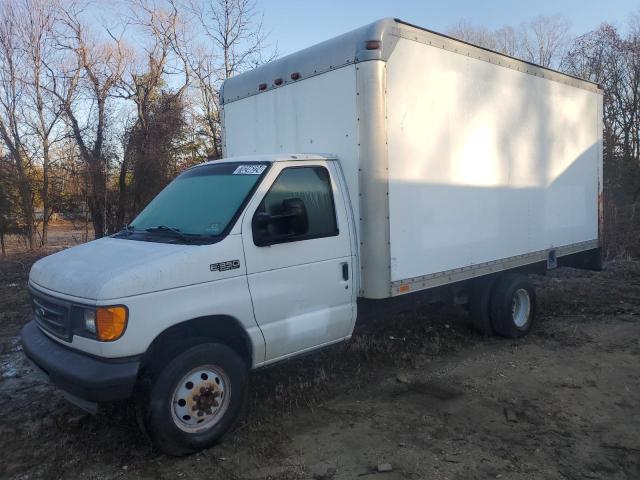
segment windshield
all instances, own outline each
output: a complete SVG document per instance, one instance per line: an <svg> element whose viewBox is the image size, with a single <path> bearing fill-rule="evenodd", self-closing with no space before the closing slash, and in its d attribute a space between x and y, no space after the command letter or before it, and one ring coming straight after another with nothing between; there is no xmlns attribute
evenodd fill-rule
<svg viewBox="0 0 640 480"><path fill-rule="evenodd" d="M190 169L179 176L157 195L125 230L131 233L146 232L158 236L184 240L189 237L215 237L223 234L267 168L267 164L252 162L235 162L204 165Z"/></svg>

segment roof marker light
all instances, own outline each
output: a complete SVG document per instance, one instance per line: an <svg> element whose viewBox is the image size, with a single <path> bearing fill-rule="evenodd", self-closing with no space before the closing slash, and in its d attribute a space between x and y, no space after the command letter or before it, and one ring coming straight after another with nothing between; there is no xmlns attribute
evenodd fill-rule
<svg viewBox="0 0 640 480"><path fill-rule="evenodd" d="M283 79L279 77L274 80L274 84L278 86L283 84Z"/></svg>
<svg viewBox="0 0 640 480"><path fill-rule="evenodd" d="M366 42L365 46L367 50L377 50L381 48L382 42L379 40L370 40Z"/></svg>
<svg viewBox="0 0 640 480"><path fill-rule="evenodd" d="M258 88L261 92L262 91L267 89L267 84L265 83L260 83L262 84L259 84Z"/></svg>
<svg viewBox="0 0 640 480"><path fill-rule="evenodd" d="M295 80L299 80L301 76L299 72L295 72L290 75L290 77L291 79L295 81Z"/></svg>

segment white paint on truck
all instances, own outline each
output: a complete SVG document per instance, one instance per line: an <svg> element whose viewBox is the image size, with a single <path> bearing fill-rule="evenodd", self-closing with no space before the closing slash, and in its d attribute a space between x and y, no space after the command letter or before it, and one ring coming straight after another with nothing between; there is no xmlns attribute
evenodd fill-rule
<svg viewBox="0 0 640 480"><path fill-rule="evenodd" d="M242 221L242 234L249 287L256 319L262 330L266 347L266 362L272 361L350 337L355 317L355 298L352 274L345 280L342 276L344 265L351 273L353 262L349 213L336 181L338 172L332 162L290 161L275 164L250 203ZM251 225L253 214L273 183L285 169L308 167L316 165L327 168L331 176L338 230L336 235L296 242L281 243L266 247L256 246L253 239Z"/></svg>
<svg viewBox="0 0 640 480"><path fill-rule="evenodd" d="M310 152L324 152L340 158L358 158L358 117L356 89L356 66L352 65L312 77L304 81L290 84L287 88L273 89L259 95L250 96L243 100L226 104L223 108L225 157L271 153ZM358 171L348 167L345 172L348 185L357 190L358 180ZM359 202L352 197L352 206L357 219Z"/></svg>
<svg viewBox="0 0 640 480"><path fill-rule="evenodd" d="M344 171L355 216L360 267L360 297L385 298L545 260L551 251L560 256L598 247L599 199L602 187L602 164L601 91L596 85L393 20L385 20L368 27L371 35L382 27L383 47L373 56L370 51L357 51L356 57L370 56L356 64L327 53L323 63L322 53L333 41L337 50L353 36L348 34L227 81L223 92L225 152L232 155L278 151L329 151L336 154ZM305 80L287 81L290 72L308 69L304 54L318 56L316 68ZM281 87L271 82L277 77L286 79ZM256 126L248 132L240 126L249 124ZM267 85L266 90L258 90L259 83Z"/></svg>
<svg viewBox="0 0 640 480"><path fill-rule="evenodd" d="M143 419L157 446L168 454L186 454L213 444L232 424L246 395L247 370L351 338L359 307L393 306L391 297L423 291L408 300L431 298L446 285L446 296L468 296L474 327L515 339L529 332L535 313L535 290L524 274L565 261L593 269L600 265L602 170L602 93L597 85L479 48L393 19L385 19L225 81L221 94L225 159L200 164L182 173L120 233L51 255L34 263L29 280L35 316L22 330L24 352L74 401L89 410L98 402L126 399L143 389Z"/></svg>
<svg viewBox="0 0 640 480"><path fill-rule="evenodd" d="M402 37L387 62L387 122L389 149L389 194L391 257L391 280L395 282L586 241L598 241L598 169L602 135L597 114L600 94L410 40Z"/></svg>

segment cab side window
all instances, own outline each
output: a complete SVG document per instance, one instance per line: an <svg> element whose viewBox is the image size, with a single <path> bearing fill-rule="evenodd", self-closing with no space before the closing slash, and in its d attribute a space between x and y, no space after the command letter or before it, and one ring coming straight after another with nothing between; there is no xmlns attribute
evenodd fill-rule
<svg viewBox="0 0 640 480"><path fill-rule="evenodd" d="M253 227L254 240L257 245L264 245L332 236L338 235L338 229L334 201L329 173L326 168L318 166L311 167L292 167L284 169L279 175L258 208L254 216Z"/></svg>

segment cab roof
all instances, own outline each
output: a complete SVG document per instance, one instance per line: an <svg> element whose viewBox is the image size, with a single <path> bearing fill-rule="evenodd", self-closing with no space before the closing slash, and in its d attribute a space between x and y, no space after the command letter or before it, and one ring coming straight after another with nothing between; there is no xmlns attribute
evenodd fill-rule
<svg viewBox="0 0 640 480"><path fill-rule="evenodd" d="M257 154L251 155L230 157L222 159L210 160L196 166L223 163L237 163L268 162L270 163L286 161L297 161L320 160L324 160L328 161L337 159L337 156L332 154L306 153L283 153L279 154Z"/></svg>

